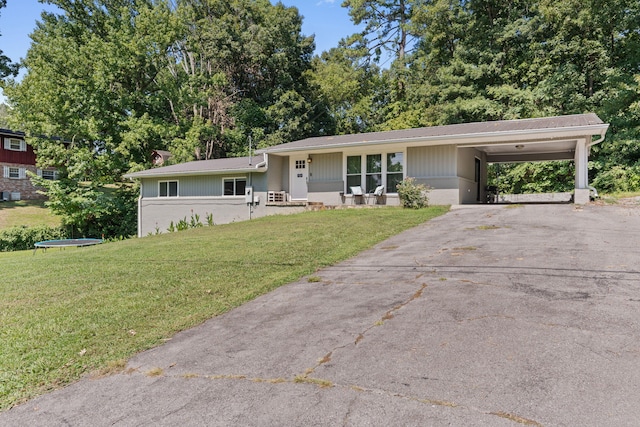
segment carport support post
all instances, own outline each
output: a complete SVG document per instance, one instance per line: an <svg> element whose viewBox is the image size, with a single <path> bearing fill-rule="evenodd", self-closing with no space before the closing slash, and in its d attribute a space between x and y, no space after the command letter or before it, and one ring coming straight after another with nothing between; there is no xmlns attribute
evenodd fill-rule
<svg viewBox="0 0 640 427"><path fill-rule="evenodd" d="M590 198L590 191L588 187L588 156L587 139L578 139L576 143L575 156L575 182L574 203L579 204L585 204L589 202Z"/></svg>

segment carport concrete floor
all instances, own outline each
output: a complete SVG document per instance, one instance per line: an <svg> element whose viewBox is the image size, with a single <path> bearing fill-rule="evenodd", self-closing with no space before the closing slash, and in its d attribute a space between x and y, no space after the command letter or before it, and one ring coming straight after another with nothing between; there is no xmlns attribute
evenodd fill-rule
<svg viewBox="0 0 640 427"><path fill-rule="evenodd" d="M306 278L282 287L243 306L178 335L164 345L133 357L125 372L98 379L88 378L0 414L0 426L59 426L200 426L409 426L512 426L637 426L640 422L640 273L639 268L640 208L633 206L530 205L463 207L390 239L345 262L317 272L318 282Z"/></svg>

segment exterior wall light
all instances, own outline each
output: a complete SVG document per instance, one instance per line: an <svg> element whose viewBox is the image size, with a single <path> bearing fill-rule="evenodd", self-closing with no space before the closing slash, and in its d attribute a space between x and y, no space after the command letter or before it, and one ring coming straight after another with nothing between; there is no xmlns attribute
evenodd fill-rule
<svg viewBox="0 0 640 427"><path fill-rule="evenodd" d="M307 159L307 163L311 164L312 162L312 158L309 156Z"/></svg>

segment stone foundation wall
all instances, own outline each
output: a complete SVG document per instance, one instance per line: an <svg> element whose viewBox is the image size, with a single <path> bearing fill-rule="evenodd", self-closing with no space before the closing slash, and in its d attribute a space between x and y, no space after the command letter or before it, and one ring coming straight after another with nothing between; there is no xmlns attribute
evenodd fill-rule
<svg viewBox="0 0 640 427"><path fill-rule="evenodd" d="M0 192L20 193L20 200L41 200L46 198L45 196L37 192L39 188L34 186L28 176L24 179L20 179L4 178L2 171L2 167L5 166L23 168L33 173L37 173L37 169L36 166L5 163L1 163L0 166Z"/></svg>

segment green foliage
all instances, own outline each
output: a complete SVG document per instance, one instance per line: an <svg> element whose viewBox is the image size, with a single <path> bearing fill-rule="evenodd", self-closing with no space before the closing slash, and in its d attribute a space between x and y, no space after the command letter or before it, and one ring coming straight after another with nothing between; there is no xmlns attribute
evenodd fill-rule
<svg viewBox="0 0 640 427"><path fill-rule="evenodd" d="M150 167L150 152L156 148L173 152L172 163L247 154L247 138L253 137L254 147L271 145L320 133L331 127L325 106L308 79L314 38L301 35L301 18L296 9L264 0L146 1L50 0L61 9L61 14L46 13L32 35L32 44L24 61L26 74L21 82L8 81L5 89L12 111L12 126L35 136L27 140L37 150L39 167L55 167L61 176L58 183L45 187L51 207L81 234L101 233L124 236L132 231L128 217L136 210L125 190L122 174ZM118 215L126 219L121 227L117 223ZM106 209L115 210L110 217Z"/></svg>
<svg viewBox="0 0 640 427"><path fill-rule="evenodd" d="M199 214L193 212L193 209L191 212L191 216L189 220L185 217L179 220L175 223L171 221L167 231L171 233L178 231L184 231L189 229L200 228L204 226L204 225L201 221ZM214 226L213 218L213 214L205 214L206 222L209 227ZM156 230L156 234L160 234L157 229Z"/></svg>
<svg viewBox="0 0 640 427"><path fill-rule="evenodd" d="M67 237L63 227L56 227L42 225L29 227L25 226L13 227L8 229L0 230L0 252L16 251L34 249L34 244L39 241L63 239Z"/></svg>
<svg viewBox="0 0 640 427"><path fill-rule="evenodd" d="M617 165L598 174L592 184L597 189L605 193L628 192L632 192L640 190L640 165L632 166Z"/></svg>
<svg viewBox="0 0 640 427"><path fill-rule="evenodd" d="M423 184L416 184L415 179L416 178L408 177L396 186L401 206L405 208L418 209L424 208L428 206L428 193L430 189Z"/></svg>
<svg viewBox="0 0 640 427"><path fill-rule="evenodd" d="M45 203L53 213L61 217L63 226L68 229L71 236L76 237L101 237L106 238L129 237L136 234L137 226L137 204L138 190L136 186L127 185L111 186L99 186L92 183L77 182L64 177L56 181L45 180L37 177L31 177L34 184L44 187L49 198Z"/></svg>
<svg viewBox="0 0 640 427"><path fill-rule="evenodd" d="M575 165L573 161L550 161L546 162L528 162L513 164L494 164L489 166L488 171L488 185L497 187L500 193L514 194L537 193L568 192L572 191L575 187Z"/></svg>

